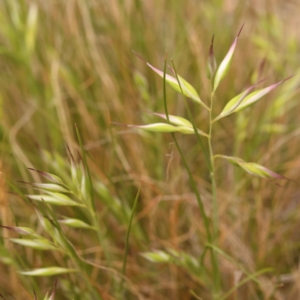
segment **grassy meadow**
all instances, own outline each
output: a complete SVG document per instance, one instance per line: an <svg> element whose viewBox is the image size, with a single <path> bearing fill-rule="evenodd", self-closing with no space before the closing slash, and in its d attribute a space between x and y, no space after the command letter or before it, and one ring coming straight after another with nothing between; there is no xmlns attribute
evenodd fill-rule
<svg viewBox="0 0 300 300"><path fill-rule="evenodd" d="M299 115L300 63L299 6L297 1L266 0L262 1L206 0L202 1L130 0L1 0L0 5L0 214L0 299L95 300L127 299L152 300L223 300L300 299L300 272L299 268L300 232L299 186L300 170L300 138ZM255 90L271 87L257 103L212 123L229 101L263 79ZM207 78L207 63L213 34L214 38L213 54L219 67L235 40L236 46L227 75L214 72L211 80ZM177 73L194 87L193 98L183 91ZM129 125L144 125L165 122L165 132L159 127L153 132ZM184 127L173 123L168 114L186 119ZM170 85L163 69L173 77L177 92ZM159 77L144 61L163 71ZM222 77L217 89L215 79L218 75ZM294 75L276 87L271 85ZM244 23L243 30L237 40L237 34ZM162 113L165 120L152 113Z"/></svg>

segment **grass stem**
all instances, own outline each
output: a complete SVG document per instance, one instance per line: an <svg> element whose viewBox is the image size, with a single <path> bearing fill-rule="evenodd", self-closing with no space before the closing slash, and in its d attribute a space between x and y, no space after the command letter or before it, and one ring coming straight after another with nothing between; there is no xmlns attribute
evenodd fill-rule
<svg viewBox="0 0 300 300"><path fill-rule="evenodd" d="M187 171L192 189L196 197L200 213L203 219L206 233L206 237L208 241L214 242L215 237L211 235L210 228L210 220L205 211L204 205L197 188L196 183L193 177L190 169L187 163L184 155L178 143L174 133L172 133L172 136L185 168ZM212 149L208 158L206 151L200 137L192 115L185 99L185 105L187 110L199 143L203 151L206 162L209 169L213 175L213 166L212 168L213 160L212 162L213 155L211 155ZM211 249L211 259L213 268L214 288L216 295L219 293L220 287L219 272L217 256L213 249ZM167 120L169 120L166 97L166 60L165 58L164 73L163 83L164 95L164 103ZM178 83L182 91L181 85L174 64L172 60L174 70L177 78ZM216 194L216 188L214 176L212 181L213 189ZM211 134L212 125L211 121L212 115L210 109L210 132ZM203 268L203 261L204 255L201 255L200 260L200 264Z"/></svg>
<svg viewBox="0 0 300 300"><path fill-rule="evenodd" d="M139 194L140 194L141 184L140 185L138 191L136 195L132 209L130 218L127 231L126 238L125 247L125 251L123 260L122 273L125 277L126 274L126 267L128 254L129 248L129 240L132 223L134 215L136 210ZM124 281L124 277L123 276L120 285L120 291L122 291Z"/></svg>
<svg viewBox="0 0 300 300"><path fill-rule="evenodd" d="M210 100L209 123L209 138L208 136L209 155L211 168L210 172L212 191L212 210L213 232L213 244L217 245L218 243L219 228L218 221L218 211L217 190L215 176L214 156L213 152L212 143L213 118L212 114L213 106L213 98L214 94L212 91ZM217 298L220 291L220 275L218 263L218 255L213 249L214 257L215 262L213 274L214 282L214 287L216 294Z"/></svg>

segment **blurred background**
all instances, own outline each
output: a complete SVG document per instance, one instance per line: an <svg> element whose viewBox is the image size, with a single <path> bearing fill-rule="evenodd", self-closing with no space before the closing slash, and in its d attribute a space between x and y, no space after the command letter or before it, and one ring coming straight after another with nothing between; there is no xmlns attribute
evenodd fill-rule
<svg viewBox="0 0 300 300"><path fill-rule="evenodd" d="M0 5L0 170L2 174L0 192L1 224L7 226L25 226L40 231L34 207L12 192L10 181L26 194L32 193L31 188L16 181L43 182L41 175L27 169L34 168L55 174L66 180L71 176L66 144L76 158L80 156L75 122L80 132L94 183L97 208L106 240L113 257L111 263L102 258L101 265L117 271L121 269L128 218L138 188L143 181L131 237L127 271L129 289L123 299L197 299L190 290L203 299L211 299L207 280L190 268L190 263L202 253L205 236L204 226L182 162L170 135L145 132L112 124L146 124L162 121L149 112L164 112L162 79L131 51L133 50L154 66L162 70L166 51L174 61L179 74L195 87L204 103L209 103L210 83L206 76L206 64L211 38L215 37L214 50L218 64L222 61L240 28L245 23L228 74L219 87L215 97L215 116L219 113L229 100L262 78L267 78L259 87L267 86L295 74L254 106L217 122L213 134L214 153L241 157L245 160L259 163L290 179L277 182L255 178L221 160L216 160L220 229L219 247L229 256L219 258L224 292L242 281L240 266L251 273L268 267L273 270L257 278L257 282L249 280L225 299L298 299L300 295L299 251L300 195L298 182L300 173L299 138L299 89L300 85L299 64L299 1L259 0L246 1L224 0L179 0L175 1L157 0L47 0L2 0ZM54 283L54 277L32 278L19 275L17 271L52 265L66 266L68 261L54 251L42 252L12 244L9 239L14 233L3 229L0 245L0 293L8 299L33 299L33 289L40 299ZM209 173L196 138L189 135L178 135L178 141L190 166L208 213L212 210ZM102 250L93 234L82 230L69 230L67 234L77 251L96 261L102 254ZM63 275L58 278L57 299L94 299L84 292L84 284L74 275ZM91 278L102 299L119 299L108 270L92 270ZM167 251L171 249L186 254L186 261L180 264L167 260L160 263L147 261L140 253L158 250ZM187 118L183 97L168 87L167 98L170 113ZM198 126L203 131L208 131L208 113L196 104L188 102ZM55 207L57 215L65 211Z"/></svg>

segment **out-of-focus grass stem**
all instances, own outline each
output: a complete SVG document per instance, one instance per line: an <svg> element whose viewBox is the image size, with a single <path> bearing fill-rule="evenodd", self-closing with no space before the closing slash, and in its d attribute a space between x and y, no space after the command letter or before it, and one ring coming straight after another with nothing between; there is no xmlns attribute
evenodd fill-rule
<svg viewBox="0 0 300 300"><path fill-rule="evenodd" d="M126 270L127 260L129 248L129 240L132 223L134 215L136 210L138 199L140 193L141 185L140 185L134 201L128 226L126 237L125 247L125 251L123 260L122 273L125 277L126 273ZM120 285L120 291L122 291L124 281L124 277L123 276Z"/></svg>

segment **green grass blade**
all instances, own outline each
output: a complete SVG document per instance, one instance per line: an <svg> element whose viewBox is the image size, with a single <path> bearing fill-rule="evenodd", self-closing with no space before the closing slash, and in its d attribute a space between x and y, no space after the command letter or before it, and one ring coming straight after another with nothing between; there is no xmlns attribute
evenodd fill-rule
<svg viewBox="0 0 300 300"><path fill-rule="evenodd" d="M274 270L270 268L266 268L256 272L249 275L236 285L229 290L226 294L222 296L219 300L224 300L226 299L234 292L240 287L247 283L247 282L251 280L256 281L256 277L260 276L261 275L266 273L271 272Z"/></svg>
<svg viewBox="0 0 300 300"><path fill-rule="evenodd" d="M81 150L85 167L86 171L88 175L89 189L91 200L90 198L91 203L91 207L95 213L95 208L94 191L93 184L89 167L87 161L86 155L84 149L83 150L83 145L80 133L76 123L75 125L77 136Z"/></svg>
<svg viewBox="0 0 300 300"><path fill-rule="evenodd" d="M138 201L139 193L140 195L141 185L143 184L140 184L140 185L137 192L132 209L130 218L127 231L126 238L125 247L125 251L123 260L122 273L125 277L126 274L126 270L127 260L129 248L129 240L132 223L133 219L136 209ZM120 285L120 290L122 290L124 281L123 276Z"/></svg>

